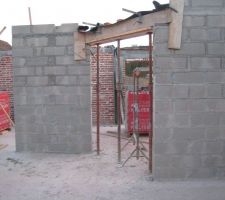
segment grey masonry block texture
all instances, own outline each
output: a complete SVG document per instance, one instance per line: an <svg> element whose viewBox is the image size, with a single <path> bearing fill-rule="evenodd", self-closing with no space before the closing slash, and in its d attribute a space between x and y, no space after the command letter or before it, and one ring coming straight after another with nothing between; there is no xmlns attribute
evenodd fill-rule
<svg viewBox="0 0 225 200"><path fill-rule="evenodd" d="M224 152L225 148L225 64L225 44L224 40L225 30L225 17L224 10L225 4L224 0L185 0L182 42L180 50L168 50L167 46L168 39L167 35L168 31L168 26L164 25L157 25L154 29L154 49L153 53L154 65L154 114L153 149L153 175L155 179L184 179L225 178L225 156Z"/></svg>
<svg viewBox="0 0 225 200"><path fill-rule="evenodd" d="M15 126L16 136L16 151L64 153L85 153L91 151L91 105L90 98L90 69L88 63L78 63L73 60L73 49L74 43L73 38L73 34L77 29L77 24L64 24L60 26L55 25L48 25L22 26L13 26L13 55L14 77L15 116L16 128Z"/></svg>

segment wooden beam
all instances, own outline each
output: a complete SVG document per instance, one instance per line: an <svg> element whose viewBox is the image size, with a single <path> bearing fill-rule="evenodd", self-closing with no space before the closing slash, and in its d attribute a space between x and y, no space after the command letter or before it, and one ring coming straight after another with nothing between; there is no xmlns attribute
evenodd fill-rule
<svg viewBox="0 0 225 200"><path fill-rule="evenodd" d="M85 39L85 35L78 32L74 32L74 60L85 60L86 58L86 54L85 45L86 47L85 42L86 44Z"/></svg>
<svg viewBox="0 0 225 200"><path fill-rule="evenodd" d="M168 46L168 48L173 49L180 49L181 47L182 30L183 18L184 4L184 0L170 0L170 7L178 11L176 12L171 12L171 22L169 26Z"/></svg>
<svg viewBox="0 0 225 200"><path fill-rule="evenodd" d="M93 45L111 42L116 40L127 39L132 37L141 36L147 34L148 32L152 32L152 27L157 23L169 23L170 15L172 11L170 10L172 9L167 9L165 10L148 14L143 16L142 19L142 23L138 23L138 18L129 19L127 20L123 20L120 22L114 24L101 27L99 29L96 33L93 33L89 32L85 33L86 43L90 45Z"/></svg>

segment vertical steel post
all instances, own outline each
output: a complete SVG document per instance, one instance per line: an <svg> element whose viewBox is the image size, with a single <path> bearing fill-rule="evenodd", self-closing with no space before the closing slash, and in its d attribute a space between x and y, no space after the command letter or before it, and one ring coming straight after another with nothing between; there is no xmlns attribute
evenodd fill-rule
<svg viewBox="0 0 225 200"><path fill-rule="evenodd" d="M120 78L121 80L120 72L121 74L120 65L120 40L118 40L117 43L117 51L118 49L117 56L117 61L118 63L117 67L118 65L117 72L118 76L116 77L118 78L117 83L117 106L118 110L117 115L118 123L117 121L118 125L118 163L121 163L121 106L120 101L121 101L120 97L121 93L121 82Z"/></svg>
<svg viewBox="0 0 225 200"><path fill-rule="evenodd" d="M100 115L99 102L100 98L99 91L99 44L97 44L97 70L96 85L96 116L97 114L96 119L96 125L97 131L96 129L97 137L96 139L97 143L97 155L101 154L100 153Z"/></svg>
<svg viewBox="0 0 225 200"><path fill-rule="evenodd" d="M153 71L152 64L152 33L149 33L149 95L150 103L149 116L150 120L149 125L150 125L149 132L149 170L151 174L152 172L152 146L153 130L153 84L152 75Z"/></svg>

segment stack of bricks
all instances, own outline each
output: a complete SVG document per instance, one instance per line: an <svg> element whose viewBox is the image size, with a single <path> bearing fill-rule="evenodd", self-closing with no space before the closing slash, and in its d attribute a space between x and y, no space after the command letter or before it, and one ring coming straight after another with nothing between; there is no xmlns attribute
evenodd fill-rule
<svg viewBox="0 0 225 200"><path fill-rule="evenodd" d="M154 111L155 120L154 118L153 155L153 174L156 179L164 178L168 179L173 178L181 179L194 178L225 178L225 157L224 153L225 147L225 61L224 57L225 53L225 0L219 0L208 1L204 0L185 0L184 19L183 23L182 42L180 50L170 50L167 48L168 44L168 25L157 25L154 29L154 74L155 78L154 95L154 102L155 106Z"/></svg>
<svg viewBox="0 0 225 200"><path fill-rule="evenodd" d="M15 114L16 148L17 151L47 152L64 153L82 153L91 151L91 121L90 70L89 63L85 61L74 61L74 45L76 45L76 41L74 41L74 34L77 30L77 24L64 24L59 27L52 25L17 26L13 27L13 59L14 81Z"/></svg>
<svg viewBox="0 0 225 200"><path fill-rule="evenodd" d="M10 96L10 104L11 118L14 119L13 98L13 80L12 63L12 52L10 51L0 51L0 91L7 91Z"/></svg>
<svg viewBox="0 0 225 200"><path fill-rule="evenodd" d="M99 56L100 68L99 74L100 88L100 123L102 125L107 125L114 124L115 122L115 113L114 84L114 59L113 52L109 52L105 53L100 51L101 52ZM92 56L91 59L90 66L91 64L92 94L92 120L93 124L96 124L96 83L97 69L96 56Z"/></svg>

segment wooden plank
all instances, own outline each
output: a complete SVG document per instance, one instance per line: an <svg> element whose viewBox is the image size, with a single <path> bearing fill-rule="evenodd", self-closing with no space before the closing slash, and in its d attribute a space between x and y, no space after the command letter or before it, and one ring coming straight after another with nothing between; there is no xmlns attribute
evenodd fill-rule
<svg viewBox="0 0 225 200"><path fill-rule="evenodd" d="M169 23L170 16L172 12L170 8L165 10L148 14L143 16L142 19L142 23L138 23L138 18L128 19L130 20L124 20L120 22L111 25L105 26L99 28L98 32L94 33L85 33L86 37L86 43L90 45L95 45L98 43L103 44L101 43L106 43L121 39L127 39L133 37L145 35L147 32L152 31L152 27L157 23Z"/></svg>
<svg viewBox="0 0 225 200"><path fill-rule="evenodd" d="M85 39L85 35L78 32L74 32L74 59L78 61L78 60L82 60L86 59L85 42L86 44Z"/></svg>
<svg viewBox="0 0 225 200"><path fill-rule="evenodd" d="M181 47L182 29L183 18L184 4L184 0L170 0L170 7L178 11L176 12L171 12L171 22L169 25L169 29L168 44L168 48L173 49L180 49Z"/></svg>

